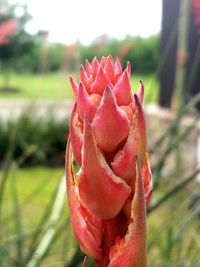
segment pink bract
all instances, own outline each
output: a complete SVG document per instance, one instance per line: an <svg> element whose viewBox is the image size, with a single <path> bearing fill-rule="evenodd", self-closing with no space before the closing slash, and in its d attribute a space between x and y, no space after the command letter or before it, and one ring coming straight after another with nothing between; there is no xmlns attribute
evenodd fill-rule
<svg viewBox="0 0 200 267"><path fill-rule="evenodd" d="M129 63L123 72L119 58L114 62L112 56L102 57L100 63L95 56L91 64L86 59L85 68L81 65L80 72L80 83L76 82L71 75L70 80L76 101L70 119L70 136L68 142L66 154L66 177L69 208L73 230L83 252L94 259L97 267L146 267L146 206L149 202L152 191L152 178L149 161L144 112L142 106L144 94L144 87L141 81L137 94L133 94L131 90L131 67ZM72 154L79 168L78 173L74 171ZM86 267L86 258L82 265Z"/></svg>

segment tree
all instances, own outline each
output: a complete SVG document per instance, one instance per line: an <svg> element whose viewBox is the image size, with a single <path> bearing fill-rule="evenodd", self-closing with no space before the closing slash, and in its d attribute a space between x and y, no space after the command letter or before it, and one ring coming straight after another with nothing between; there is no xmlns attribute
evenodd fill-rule
<svg viewBox="0 0 200 267"><path fill-rule="evenodd" d="M13 63L21 57L32 49L34 45L34 41L32 36L25 30L25 26L27 22L31 19L31 17L27 10L27 5L18 6L20 5L10 5L6 0L2 6L0 12L0 60L2 71L4 74L4 79L5 83L4 88L9 89L9 68L12 62ZM16 8L18 8L20 7L22 11L20 16L16 16Z"/></svg>

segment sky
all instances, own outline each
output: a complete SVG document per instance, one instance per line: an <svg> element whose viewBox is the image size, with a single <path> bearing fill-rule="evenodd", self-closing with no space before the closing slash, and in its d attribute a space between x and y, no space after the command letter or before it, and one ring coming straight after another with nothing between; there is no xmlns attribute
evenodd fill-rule
<svg viewBox="0 0 200 267"><path fill-rule="evenodd" d="M161 21L161 4L162 0L92 0L22 0L17 1L27 3L29 12L33 16L33 20L28 24L28 30L33 33L39 30L45 30L49 31L49 41L58 42L62 42L67 44L71 44L78 40L84 44L89 44L98 36L105 34L118 39L121 39L128 35L134 36L138 35L143 37L147 37L157 33L160 31Z"/></svg>

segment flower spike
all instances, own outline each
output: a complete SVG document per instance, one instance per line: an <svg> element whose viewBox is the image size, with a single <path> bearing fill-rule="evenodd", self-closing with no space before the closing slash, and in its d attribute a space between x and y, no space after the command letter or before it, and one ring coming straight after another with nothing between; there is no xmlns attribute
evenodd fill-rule
<svg viewBox="0 0 200 267"><path fill-rule="evenodd" d="M91 64L86 60L85 67L80 67L80 81L79 86L71 76L70 81L76 98L76 102L72 111L70 122L70 131L66 154L66 177L69 208L73 231L81 249L86 255L82 266L86 267L86 260L88 256L93 258L97 267L147 267L146 252L146 207L150 200L152 192L152 177L149 160L145 116L142 105L144 96L144 87L141 81L138 92L134 94L131 91L131 65L129 61L124 72L118 57L114 63L112 56L104 57L99 62L95 56ZM79 166L79 171L74 171L72 155Z"/></svg>

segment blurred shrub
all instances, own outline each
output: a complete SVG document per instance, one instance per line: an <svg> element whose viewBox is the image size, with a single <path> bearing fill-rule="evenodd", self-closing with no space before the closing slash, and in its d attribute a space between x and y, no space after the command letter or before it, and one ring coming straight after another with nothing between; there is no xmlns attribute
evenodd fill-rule
<svg viewBox="0 0 200 267"><path fill-rule="evenodd" d="M103 56L112 55L114 59L119 56L124 68L128 60L130 61L134 72L147 74L146 73L156 72L157 68L159 52L159 38L157 35L145 39L140 37L128 37L123 40L109 39L101 43L97 40L88 46L80 44L76 44L67 46L60 43L49 43L46 48L45 57L47 67L46 71L58 71L61 69L72 72L77 71L77 66L79 66L80 62L84 62L86 58L91 62L96 55L99 60ZM29 51L24 50L20 57L12 59L12 68L18 71L39 72L40 70L43 41L38 34L34 38L34 43L30 43L29 47Z"/></svg>
<svg viewBox="0 0 200 267"><path fill-rule="evenodd" d="M18 159L24 157L23 164L36 165L34 164L57 165L63 165L64 161L65 150L66 142L68 134L68 123L65 121L59 121L51 118L44 120L33 118L29 116L23 115L19 120L6 122L0 122L0 163L2 163L8 153L12 150L12 155L13 159Z"/></svg>
<svg viewBox="0 0 200 267"><path fill-rule="evenodd" d="M48 63L48 70L51 71L56 71L60 69L62 63L65 56L65 52L66 48L63 44L57 43L55 44L50 44L47 51Z"/></svg>
<svg viewBox="0 0 200 267"><path fill-rule="evenodd" d="M104 44L94 43L89 46L80 46L80 53L81 57L80 62L84 62L87 58L90 62L94 56L97 56L100 60L101 56L105 56L111 54L115 58L119 56L124 68L128 60L131 64L134 72L142 73L146 73L155 72L157 69L158 60L159 52L159 39L157 35L145 39L140 37L128 37L121 41L113 39L114 40L109 40Z"/></svg>

